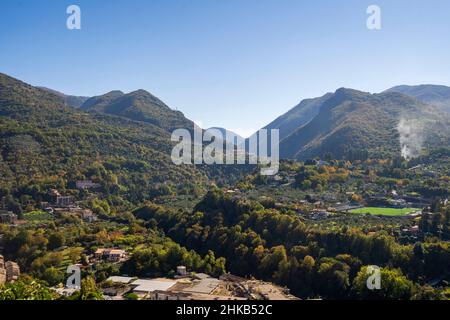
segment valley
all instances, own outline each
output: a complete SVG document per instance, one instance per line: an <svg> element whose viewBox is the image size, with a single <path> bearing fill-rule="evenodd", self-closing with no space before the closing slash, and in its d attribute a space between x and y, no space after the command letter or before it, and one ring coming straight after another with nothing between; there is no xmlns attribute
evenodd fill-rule
<svg viewBox="0 0 450 320"><path fill-rule="evenodd" d="M174 164L170 156L175 144L171 139L172 130L183 129L194 132L194 123L147 91L139 90L127 93L117 90L95 97L71 97L50 89L35 87L0 73L0 254L20 270L20 278L0 284L0 299L21 299L29 290L35 299L112 300L157 299L161 296L233 299L446 299L450 299L450 204L450 152L449 117L442 105L446 104L445 96L438 107L423 95L399 88L376 94L343 88L315 99L307 99L265 127L280 130L280 165L276 175L262 175L260 165ZM373 292L366 287L368 265L380 266L384 288ZM82 275L81 289L66 288L66 269L77 265ZM401 119L412 120L406 133L399 129ZM434 88L427 87L427 97Z"/></svg>

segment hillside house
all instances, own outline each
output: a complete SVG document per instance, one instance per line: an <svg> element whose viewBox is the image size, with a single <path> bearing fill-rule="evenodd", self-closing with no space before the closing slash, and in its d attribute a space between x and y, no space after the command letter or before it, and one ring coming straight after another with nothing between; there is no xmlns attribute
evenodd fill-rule
<svg viewBox="0 0 450 320"><path fill-rule="evenodd" d="M96 189L100 187L100 184L92 182L91 180L78 180L80 181L76 181L76 188L82 190L92 189Z"/></svg>
<svg viewBox="0 0 450 320"><path fill-rule="evenodd" d="M93 223L92 222L96 221L97 217L96 216L93 212L92 210L88 209L80 209L81 217L85 222Z"/></svg>
<svg viewBox="0 0 450 320"><path fill-rule="evenodd" d="M14 225L17 223L18 217L17 215L9 211L0 211L0 223Z"/></svg>
<svg viewBox="0 0 450 320"><path fill-rule="evenodd" d="M11 261L7 261L5 264L4 258L1 254L0 257L0 285L17 281L20 275L20 268L17 263Z"/></svg>
<svg viewBox="0 0 450 320"><path fill-rule="evenodd" d="M4 262L4 258L1 254L0 257L0 285L6 283L6 271Z"/></svg>
<svg viewBox="0 0 450 320"><path fill-rule="evenodd" d="M110 262L121 262L126 260L128 256L125 250L117 249L110 249L100 248L95 251L94 256L95 259L100 260L100 259L109 261Z"/></svg>
<svg viewBox="0 0 450 320"><path fill-rule="evenodd" d="M49 193L50 199L51 197L51 202L56 205L63 207L66 207L72 205L74 202L74 197L72 196L65 196L61 195L59 191L55 189L51 189Z"/></svg>
<svg viewBox="0 0 450 320"><path fill-rule="evenodd" d="M8 261L5 263L6 273L6 281L9 282L13 282L17 281L20 275L20 269L19 265L16 262Z"/></svg>

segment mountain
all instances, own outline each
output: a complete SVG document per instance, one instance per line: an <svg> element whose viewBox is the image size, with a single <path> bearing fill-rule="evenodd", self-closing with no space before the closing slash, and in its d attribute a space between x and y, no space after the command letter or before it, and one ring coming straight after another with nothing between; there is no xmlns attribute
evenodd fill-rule
<svg viewBox="0 0 450 320"><path fill-rule="evenodd" d="M59 92L58 91L43 87L37 87L40 89L47 91L63 98L63 99L67 105L68 106L75 108L80 108L83 104L85 101L89 99L89 97L81 96L66 95L66 94Z"/></svg>
<svg viewBox="0 0 450 320"><path fill-rule="evenodd" d="M148 93L140 92L122 96L125 100L111 99L110 114L102 112L89 112L69 107L65 103L64 98L47 90L40 89L0 73L0 173L0 199L4 196L13 197L20 195L34 199L45 199L49 188L57 188L63 193L67 191L76 196L73 185L76 180L89 179L101 184L101 190L106 192L118 203L136 203L151 199L157 195L186 194L192 195L204 188L213 181L219 184L237 179L241 174L242 166L208 166L174 165L170 157L173 145L170 139L170 132L159 124L192 123L187 119L182 119L180 113L170 110L164 105L156 106L147 102L151 98ZM151 110L153 117L150 121L135 121L125 117L113 115L115 110L112 106L120 106L119 101L130 108L137 106L149 112L141 114L146 117ZM130 99L133 103L127 104Z"/></svg>
<svg viewBox="0 0 450 320"><path fill-rule="evenodd" d="M95 96L90 98L83 103L80 107L80 109L86 111L90 111L105 112L106 107L116 99L123 96L124 94L123 92L119 90L115 90L99 96Z"/></svg>
<svg viewBox="0 0 450 320"><path fill-rule="evenodd" d="M448 117L443 116L435 107L422 103L416 99L400 93L392 92L373 94L350 89L340 88L323 102L317 115L308 123L298 128L280 142L280 158L290 158L303 159L330 154L335 157L359 157L367 154L380 157L396 154L400 155L404 148L407 155L413 147L415 152L420 152L421 147L430 142L437 145L444 143L449 144L448 127ZM405 125L407 130L403 130Z"/></svg>
<svg viewBox="0 0 450 320"><path fill-rule="evenodd" d="M450 87L439 85L420 85L414 86L400 85L387 90L386 92L397 92L405 94L414 97L419 100L426 103L435 105L444 111L450 113Z"/></svg>
<svg viewBox="0 0 450 320"><path fill-rule="evenodd" d="M241 136L232 131L229 130L224 128L218 127L212 127L206 130L217 130L221 132L223 137L223 140L227 142L228 143L235 145L238 145L239 141L245 141L245 139ZM235 137L233 141L228 141L227 139L227 135L231 137Z"/></svg>
<svg viewBox="0 0 450 320"><path fill-rule="evenodd" d="M302 100L299 104L261 129L268 129L267 135L268 149L271 149L271 129L279 129L279 140L281 141L287 137L300 127L306 124L314 118L319 113L321 105L333 94L328 93L323 96L316 98ZM241 144L239 147L249 149L249 143L252 138L257 138L259 132L257 132L245 140L245 144Z"/></svg>
<svg viewBox="0 0 450 320"><path fill-rule="evenodd" d="M279 135L281 140L285 138L301 126L307 123L315 117L319 113L320 107L332 94L328 93L323 96L316 98L302 100L299 104L263 128L266 129L279 129Z"/></svg>
<svg viewBox="0 0 450 320"><path fill-rule="evenodd" d="M101 96L93 97L87 100L81 107L82 110L90 112L103 113L122 117L137 121L149 123L171 132L175 129L180 128L184 128L192 130L194 126L193 122L184 117L183 112L172 110L162 101L145 90L139 90L126 94L120 91L113 91Z"/></svg>

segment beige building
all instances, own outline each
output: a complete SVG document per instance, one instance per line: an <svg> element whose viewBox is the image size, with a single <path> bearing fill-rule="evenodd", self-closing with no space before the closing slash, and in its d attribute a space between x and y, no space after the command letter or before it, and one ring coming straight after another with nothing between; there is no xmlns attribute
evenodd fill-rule
<svg viewBox="0 0 450 320"><path fill-rule="evenodd" d="M7 283L13 282L17 281L20 275L20 269L17 263L10 261L4 262L4 258L1 254L0 257L0 285Z"/></svg>
<svg viewBox="0 0 450 320"><path fill-rule="evenodd" d="M119 249L110 249L100 248L95 251L94 255L95 259L103 259L107 260L111 262L118 262L125 261L128 257L126 251Z"/></svg>
<svg viewBox="0 0 450 320"><path fill-rule="evenodd" d="M10 261L9 261L5 263L6 273L6 281L9 282L13 282L17 281L20 275L20 269L17 263Z"/></svg>
<svg viewBox="0 0 450 320"><path fill-rule="evenodd" d="M6 281L6 271L4 263L4 258L1 254L0 256L0 285L4 284Z"/></svg>

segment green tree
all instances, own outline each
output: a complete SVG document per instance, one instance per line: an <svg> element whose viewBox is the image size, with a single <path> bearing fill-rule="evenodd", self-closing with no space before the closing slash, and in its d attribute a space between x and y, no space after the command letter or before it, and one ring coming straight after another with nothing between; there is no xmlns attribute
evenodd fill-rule
<svg viewBox="0 0 450 320"><path fill-rule="evenodd" d="M0 300L54 300L57 298L57 294L49 289L43 282L30 278L22 279L14 283L10 283L0 286Z"/></svg>
<svg viewBox="0 0 450 320"><path fill-rule="evenodd" d="M81 285L81 289L73 294L71 297L72 300L104 300L103 295L99 289L97 288L95 280L92 276L89 276L82 280Z"/></svg>
<svg viewBox="0 0 450 320"><path fill-rule="evenodd" d="M65 239L63 234L57 232L50 234L50 235L48 239L48 249L53 250L61 247L64 246L65 242Z"/></svg>
<svg viewBox="0 0 450 320"><path fill-rule="evenodd" d="M412 281L410 281L407 277L403 275L402 271L398 269L380 268L381 280L381 288L372 290L368 289L367 280L371 274L368 270L368 266L363 266L353 282L353 286L352 288L356 294L356 296L362 299L377 299L400 300L407 300L411 299L415 291L415 287Z"/></svg>
<svg viewBox="0 0 450 320"><path fill-rule="evenodd" d="M64 275L61 271L54 267L50 267L46 269L45 269L42 275L42 280L45 280L50 286L54 286L64 281Z"/></svg>

